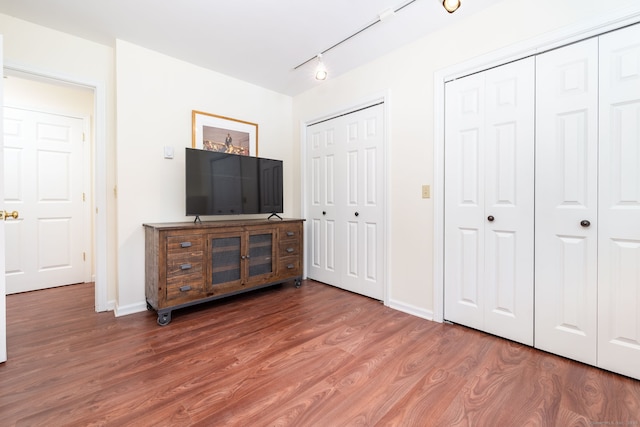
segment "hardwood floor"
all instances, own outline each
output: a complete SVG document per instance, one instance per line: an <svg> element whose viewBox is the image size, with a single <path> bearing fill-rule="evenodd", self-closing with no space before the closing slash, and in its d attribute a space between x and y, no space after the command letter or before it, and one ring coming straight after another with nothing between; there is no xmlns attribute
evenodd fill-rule
<svg viewBox="0 0 640 427"><path fill-rule="evenodd" d="M289 284L177 311L168 327L157 326L155 313L149 312L116 318L110 313L94 313L93 283L7 296L8 361L0 366L0 426L184 426L188 425L219 426L583 426L605 425L640 426L640 382L459 326L431 322L387 308L379 302L308 280L299 290Z"/></svg>

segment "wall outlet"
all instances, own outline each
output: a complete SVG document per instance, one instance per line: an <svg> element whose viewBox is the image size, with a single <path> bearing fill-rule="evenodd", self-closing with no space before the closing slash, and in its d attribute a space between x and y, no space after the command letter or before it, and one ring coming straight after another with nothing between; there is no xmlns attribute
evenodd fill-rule
<svg viewBox="0 0 640 427"><path fill-rule="evenodd" d="M427 199L430 198L430 185L423 185L422 188L422 197L423 199Z"/></svg>

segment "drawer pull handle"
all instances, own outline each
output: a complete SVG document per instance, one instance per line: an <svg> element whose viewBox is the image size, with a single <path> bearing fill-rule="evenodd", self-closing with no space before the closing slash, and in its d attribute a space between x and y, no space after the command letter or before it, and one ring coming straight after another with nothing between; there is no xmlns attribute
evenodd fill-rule
<svg viewBox="0 0 640 427"><path fill-rule="evenodd" d="M192 268L192 265L187 263L188 264L181 264L180 267L181 270L187 270Z"/></svg>
<svg viewBox="0 0 640 427"><path fill-rule="evenodd" d="M294 264L288 264L287 267L287 269L293 269L295 267Z"/></svg>
<svg viewBox="0 0 640 427"><path fill-rule="evenodd" d="M191 286L189 285L185 285L187 286L181 286L180 289L181 292L187 292L187 291L191 290Z"/></svg>
<svg viewBox="0 0 640 427"><path fill-rule="evenodd" d="M290 237L295 235L296 234L292 231L287 231L287 236L288 236Z"/></svg>
<svg viewBox="0 0 640 427"><path fill-rule="evenodd" d="M187 248L192 246L192 243L190 242L181 242L180 245L181 248Z"/></svg>
<svg viewBox="0 0 640 427"><path fill-rule="evenodd" d="M294 252L294 248L287 248L286 251L288 253L292 253Z"/></svg>

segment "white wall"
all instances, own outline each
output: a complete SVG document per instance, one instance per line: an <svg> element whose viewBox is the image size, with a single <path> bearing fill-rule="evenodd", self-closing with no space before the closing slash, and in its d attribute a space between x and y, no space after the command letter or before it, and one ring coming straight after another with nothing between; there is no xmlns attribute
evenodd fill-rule
<svg viewBox="0 0 640 427"><path fill-rule="evenodd" d="M40 81L32 80L30 76L19 73L5 73L4 105L33 109L41 111L73 115L80 117L90 117L93 113L93 91L87 88L76 86L55 84L45 80Z"/></svg>
<svg viewBox="0 0 640 427"><path fill-rule="evenodd" d="M434 258L433 199L421 199L421 184L433 184L434 110L434 73L439 70L585 20L597 20L599 16L608 13L612 3L607 0L506 0L455 25L431 35L338 78L330 78L320 86L293 98L294 122L299 126L307 121L342 109L374 94L389 90L391 99L389 141L391 193L388 201L390 205L389 276L390 305L428 318L433 315L433 262ZM638 0L622 0L615 3L621 8L631 8ZM295 133L296 156L300 156L301 134ZM330 63L331 57L330 52L325 57L325 62Z"/></svg>
<svg viewBox="0 0 640 427"><path fill-rule="evenodd" d="M260 156L284 160L284 182L285 217L299 216L299 195L293 191L293 164L299 160L293 156L292 98L184 62L120 40L116 43L117 83L117 113L118 275L118 315L145 309L144 290L144 240L143 223L186 221L192 221L193 217L185 217L184 147L191 147L192 135L191 111L196 110L238 119L258 124L258 151ZM164 159L164 146L174 147L175 159Z"/></svg>

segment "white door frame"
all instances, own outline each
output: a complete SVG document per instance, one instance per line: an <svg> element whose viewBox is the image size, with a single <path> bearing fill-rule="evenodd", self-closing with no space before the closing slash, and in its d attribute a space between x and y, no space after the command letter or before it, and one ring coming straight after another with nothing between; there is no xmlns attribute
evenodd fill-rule
<svg viewBox="0 0 640 427"><path fill-rule="evenodd" d="M603 15L588 21L584 21L579 23L531 40L511 46L483 56L434 72L434 239L433 245L434 260L433 293L433 321L443 322L444 316L444 148L445 139L444 128L445 83L458 78L550 50L611 31L626 26L640 22L640 5L616 10L609 14Z"/></svg>
<svg viewBox="0 0 640 427"><path fill-rule="evenodd" d="M13 63L9 60L4 62L3 68L52 80L86 87L94 91L94 110L95 124L92 139L94 143L94 186L93 191L95 207L94 246L93 251L95 259L95 308L97 312L106 311L113 308L108 306L107 295L108 272L107 267L107 212L106 139L106 92L105 83L61 74Z"/></svg>
<svg viewBox="0 0 640 427"><path fill-rule="evenodd" d="M307 126L317 122L326 120L383 102L383 124L384 128L383 147L383 219L384 223L383 238L385 243L382 263L384 284L383 289L383 302L385 306L389 306L389 249L391 245L391 238L389 230L389 196L390 192L388 175L389 165L389 131L390 95L388 91L371 95L344 107L335 109L325 114L312 117L302 121L300 125L300 145L301 185L300 190L301 210L303 218L307 218L308 195L305 190L308 180L309 171L305 168L307 152ZM303 250L305 262L303 276L307 278L307 265L309 259L306 242ZM304 241L308 242L308 227L304 226Z"/></svg>

